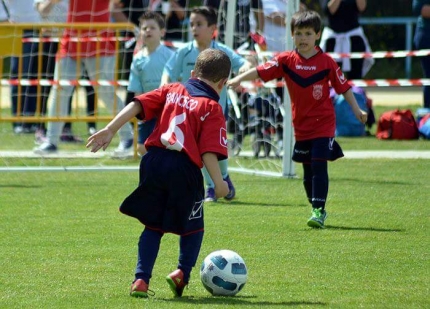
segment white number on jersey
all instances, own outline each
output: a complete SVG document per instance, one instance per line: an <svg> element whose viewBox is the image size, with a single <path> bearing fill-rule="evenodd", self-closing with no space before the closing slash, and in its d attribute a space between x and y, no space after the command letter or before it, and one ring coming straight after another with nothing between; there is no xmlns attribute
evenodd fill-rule
<svg viewBox="0 0 430 309"><path fill-rule="evenodd" d="M168 130L161 135L161 143L166 146L167 149L179 151L179 153L182 149L184 144L184 134L180 128L177 126L184 122L186 118L186 114L184 112L183 114L175 116L170 122Z"/></svg>

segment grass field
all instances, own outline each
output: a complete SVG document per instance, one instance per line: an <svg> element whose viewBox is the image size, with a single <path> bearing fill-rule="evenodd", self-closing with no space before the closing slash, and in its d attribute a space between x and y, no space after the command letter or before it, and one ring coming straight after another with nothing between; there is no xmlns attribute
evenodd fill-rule
<svg viewBox="0 0 430 309"><path fill-rule="evenodd" d="M305 225L310 213L300 179L252 177L239 174L232 175L237 187L238 198L233 201L205 205L206 231L201 253L189 287L181 299L174 299L163 278L177 266L178 238L171 234L164 237L150 287L156 294L148 300L134 299L127 295L136 260L136 246L142 227L136 220L120 214L116 207L137 184L137 173L119 172L4 173L0 180L1 199L0 308L227 308L323 308L429 308L429 241L427 227L429 223L428 209L430 205L429 160L341 160L330 165L330 191L327 209L329 214L326 230L311 230ZM245 259L249 270L249 282L235 298L210 297L199 281L198 269L205 256L215 250L225 248L235 250Z"/></svg>
<svg viewBox="0 0 430 309"><path fill-rule="evenodd" d="M136 261L137 243L142 227L137 221L119 213L118 205L137 186L138 172L4 172L0 178L0 227L0 308L290 308L430 308L430 262L428 233L430 197L430 160L408 160L376 159L354 160L343 159L329 164L330 188L327 209L329 216L324 230L312 230L305 225L310 213L300 178L302 174L300 166L295 167L298 178L290 179L232 174L237 190L237 198L231 202L222 201L205 205L206 231L202 249L189 286L182 298L173 298L164 277L177 267L178 239L175 235L165 235L150 286L156 295L146 300L131 298L128 293ZM218 249L236 250L244 259L249 269L249 279L244 289L235 297L212 297L199 282L199 266L207 254ZM374 137L338 138L343 150L430 150L429 141L379 141ZM71 160L51 160L12 158L1 158L0 166L95 165L98 161L93 159ZM1 123L2 140L0 149L27 149L32 137L9 134L10 124ZM139 161L103 159L102 165L137 165ZM80 149L82 145L66 145L71 149Z"/></svg>

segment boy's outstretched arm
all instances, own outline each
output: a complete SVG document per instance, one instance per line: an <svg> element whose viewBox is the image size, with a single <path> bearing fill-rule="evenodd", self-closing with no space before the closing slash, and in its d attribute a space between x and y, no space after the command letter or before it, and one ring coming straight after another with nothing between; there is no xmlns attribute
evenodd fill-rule
<svg viewBox="0 0 430 309"><path fill-rule="evenodd" d="M239 74L243 73L251 69L252 67L253 69L253 64L251 62L247 61L244 63L245 64L241 66L238 71Z"/></svg>
<svg viewBox="0 0 430 309"><path fill-rule="evenodd" d="M96 152L100 149L106 150L111 141L113 137L119 129L137 115L142 112L142 107L140 102L134 101L127 105L115 116L113 120L106 125L107 126L89 137L86 146L88 148L92 147L90 152Z"/></svg>
<svg viewBox="0 0 430 309"><path fill-rule="evenodd" d="M258 78L259 78L256 68L253 68L227 81L226 85L227 87L231 87L234 89L238 87L242 81L247 81L254 80Z"/></svg>
<svg viewBox="0 0 430 309"><path fill-rule="evenodd" d="M220 170L217 155L214 153L208 152L203 154L202 158L205 166L210 176L213 181L215 186L214 188L216 197L219 198L226 196L229 192L228 183L223 180L222 175Z"/></svg>
<svg viewBox="0 0 430 309"><path fill-rule="evenodd" d="M350 88L348 91L343 94L344 97L352 109L354 113L354 114L359 121L364 124L367 122L367 112L361 110L357 102L353 93L352 89Z"/></svg>

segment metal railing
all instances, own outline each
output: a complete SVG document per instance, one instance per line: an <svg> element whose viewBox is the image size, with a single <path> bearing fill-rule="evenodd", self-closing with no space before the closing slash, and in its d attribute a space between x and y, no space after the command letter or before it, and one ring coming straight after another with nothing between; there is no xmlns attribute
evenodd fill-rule
<svg viewBox="0 0 430 309"><path fill-rule="evenodd" d="M404 25L406 33L405 40L405 50L409 50L409 51L413 50L413 33L414 25L418 19L415 17L366 17L360 18L360 23L363 25ZM405 66L406 78L410 78L411 74L412 58L410 57L405 57Z"/></svg>
<svg viewBox="0 0 430 309"><path fill-rule="evenodd" d="M43 85L61 85L62 80L58 81L43 79L43 67L42 63L43 51L43 43L48 41L59 42L65 29L71 29L76 32L76 38L70 38L70 41L76 42L78 50L76 57L78 63L81 58L79 51L82 41L93 41L98 47L101 41L107 40L114 41L117 56L120 53L121 41L128 39L121 37L124 31L134 31L134 25L127 23L55 23L26 24L2 24L0 28L0 62L1 86L16 85L18 90L17 97L17 111L16 115L8 116L3 112L4 107L0 103L0 121L9 122L30 122L53 121L90 121L109 120L113 118L113 114L106 114L101 115L98 111L97 96L97 86L103 87L95 82L96 100L94 116L89 116L79 115L78 109L78 103L74 109L76 113L75 117L67 116L66 117L54 116L49 117L41 114L41 89ZM23 49L23 43L38 43L37 64L37 75L30 78L24 78L23 65L24 60ZM23 86L33 86L37 87L36 108L36 112L33 116L22 115L22 90ZM18 70L16 76L8 75L4 70L4 63L11 57L18 57ZM76 82L81 79L80 68L80 64L78 64L76 75L75 81L68 81L79 88L82 83ZM94 32L94 37L82 39L80 35L84 32L89 30ZM104 38L100 34L107 31L114 33L114 38ZM33 31L36 35L29 38L25 37L25 31ZM116 76L112 83L116 89L119 85ZM94 55L98 64L100 55ZM47 31L50 31L51 36L46 36ZM118 71L118 61L116 61L116 71ZM0 97L2 97L2 87L0 87ZM8 108L12 103L11 101Z"/></svg>

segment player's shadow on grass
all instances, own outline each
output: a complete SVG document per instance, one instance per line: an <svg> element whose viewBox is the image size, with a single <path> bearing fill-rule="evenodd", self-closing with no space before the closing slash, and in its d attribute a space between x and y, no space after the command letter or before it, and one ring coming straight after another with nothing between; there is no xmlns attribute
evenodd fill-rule
<svg viewBox="0 0 430 309"><path fill-rule="evenodd" d="M265 306L278 306L282 307L287 306L327 306L328 304L322 302L314 301L283 301L279 302L263 301L251 301L252 299L256 299L256 296L246 296L224 297L202 297L184 296L180 298L167 298L162 300L165 301L185 303L199 305L222 305L226 306L231 305L235 305L254 306L259 308Z"/></svg>
<svg viewBox="0 0 430 309"><path fill-rule="evenodd" d="M326 230L327 229L334 230L350 230L365 231L384 232L405 232L405 230L403 229L388 229L384 228L364 227L353 227L341 226L325 225Z"/></svg>
<svg viewBox="0 0 430 309"><path fill-rule="evenodd" d="M394 185L411 186L415 186L417 185L410 182L404 181L390 181L379 179L381 180L372 180L360 178L336 178L334 179L330 179L330 182L357 182L361 184L364 182L367 184L387 185L389 186Z"/></svg>
<svg viewBox="0 0 430 309"><path fill-rule="evenodd" d="M237 199L238 200L226 201L218 200L221 202L213 203L205 203L205 205L213 205L217 206L217 205L225 207L226 206L289 206L284 203L280 202L277 203L273 202L262 203L252 202L244 202Z"/></svg>
<svg viewBox="0 0 430 309"><path fill-rule="evenodd" d="M0 188L39 188L43 187L39 185L31 185L15 184L7 184L1 185L0 183Z"/></svg>

